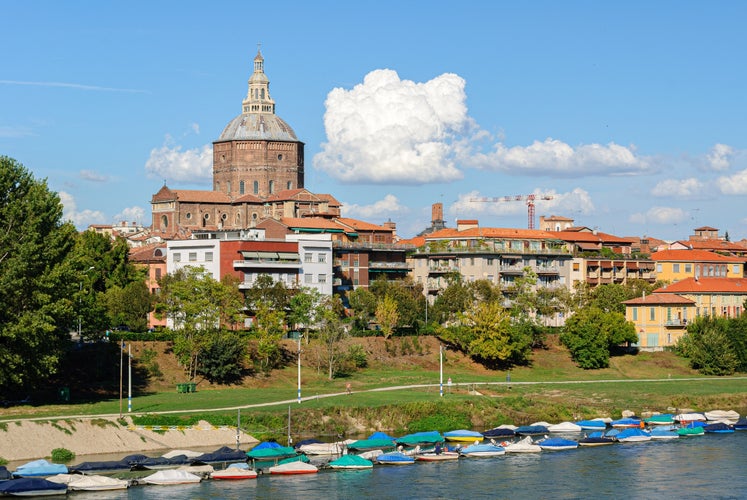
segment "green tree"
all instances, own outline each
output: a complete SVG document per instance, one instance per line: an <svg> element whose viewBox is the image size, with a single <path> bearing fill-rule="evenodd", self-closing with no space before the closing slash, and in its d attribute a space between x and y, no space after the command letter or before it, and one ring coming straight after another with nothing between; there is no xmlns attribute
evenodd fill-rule
<svg viewBox="0 0 747 500"><path fill-rule="evenodd" d="M305 333L306 342L308 345L310 327L316 323L320 306L324 303L322 295L316 288L303 288L292 296L289 302L289 306L288 321L293 329L302 328Z"/></svg>
<svg viewBox="0 0 747 500"><path fill-rule="evenodd" d="M328 375L328 379L332 380L337 372L341 362L345 359L346 353L342 348L342 342L348 335L348 326L341 320L337 314L332 313L323 315L322 323L317 336L324 347ZM331 297L327 300L328 306L327 310L334 311L335 307L332 302L340 300L336 297Z"/></svg>
<svg viewBox="0 0 747 500"><path fill-rule="evenodd" d="M278 311L287 311L289 307L290 294L286 286L281 282L274 281L271 276L265 274L258 276L254 284L245 293L247 307L252 311L255 311L260 303L267 305Z"/></svg>
<svg viewBox="0 0 747 500"><path fill-rule="evenodd" d="M561 342L568 348L574 361L581 367L587 369L603 368L609 366L610 349L627 342L637 342L637 337L634 325L621 314L616 312L606 312L596 307L587 307L578 311L567 320L563 331L560 337Z"/></svg>
<svg viewBox="0 0 747 500"><path fill-rule="evenodd" d="M246 355L246 343L237 333L229 331L223 331L210 339L202 354L198 373L211 382L226 384L239 382L243 375L243 365Z"/></svg>
<svg viewBox="0 0 747 500"><path fill-rule="evenodd" d="M62 352L69 338L69 331L76 323L74 297L79 288L75 263L67 259L74 245L76 231L73 224L62 222L62 205L57 194L50 191L45 181L36 179L23 165L8 157L0 156L0 393L10 393L24 389L30 389L57 371Z"/></svg>
<svg viewBox="0 0 747 500"><path fill-rule="evenodd" d="M214 279L201 267L185 267L161 278L160 282L161 292L157 297L158 303L157 311L170 318L176 335L174 341L174 352L190 378L193 381L199 369L200 356L210 343L211 339L219 331L223 305L222 298L226 293L221 282Z"/></svg>
<svg viewBox="0 0 747 500"><path fill-rule="evenodd" d="M252 335L257 343L257 352L259 365L262 372L267 373L276 366L279 361L281 352L280 347L280 341L285 332L285 313L272 307L271 302L265 302L261 301L255 304L256 309L255 320L252 330Z"/></svg>
<svg viewBox="0 0 747 500"><path fill-rule="evenodd" d="M399 320L396 301L391 296L387 295L378 302L376 309L376 320L380 327L385 339L388 339L392 334Z"/></svg>
<svg viewBox="0 0 747 500"><path fill-rule="evenodd" d="M434 302L431 315L435 321L441 324L452 322L456 319L458 315L468 310L472 305L474 301L474 296L472 291L469 287L465 285L461 279L455 279L450 281L449 285L438 295Z"/></svg>
<svg viewBox="0 0 747 500"><path fill-rule="evenodd" d="M144 281L136 281L128 284L123 288L117 285L110 287L102 295L107 312L108 326L114 327L125 326L132 331L143 332L147 329L148 315L151 309L152 297Z"/></svg>
<svg viewBox="0 0 747 500"><path fill-rule="evenodd" d="M698 318L688 326L688 331L680 340L677 345L678 352L688 358L692 368L696 369L704 375L732 375L739 366L740 360L729 337L730 320L726 318L714 318L709 316Z"/></svg>
<svg viewBox="0 0 747 500"><path fill-rule="evenodd" d="M377 299L373 293L367 289L361 287L354 290L348 296L348 302L353 312L354 326L357 330L364 330L368 329L370 321L374 320L376 311Z"/></svg>

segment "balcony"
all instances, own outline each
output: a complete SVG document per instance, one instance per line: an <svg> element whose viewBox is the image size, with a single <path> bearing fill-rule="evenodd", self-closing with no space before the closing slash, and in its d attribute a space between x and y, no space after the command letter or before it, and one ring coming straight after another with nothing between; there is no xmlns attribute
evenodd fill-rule
<svg viewBox="0 0 747 500"><path fill-rule="evenodd" d="M254 269L258 268L269 269L301 269L303 264L299 261L286 260L288 261L269 259L259 259L257 260L237 260L233 261L233 265L234 269Z"/></svg>
<svg viewBox="0 0 747 500"><path fill-rule="evenodd" d="M559 274L559 270L557 266L539 266L533 269L538 274Z"/></svg>
<svg viewBox="0 0 747 500"><path fill-rule="evenodd" d="M433 274L437 274L444 273L442 274L451 273L459 273L459 266L429 266L429 273Z"/></svg>
<svg viewBox="0 0 747 500"><path fill-rule="evenodd" d="M511 274L524 275L524 266L514 265L501 265L499 269L502 274Z"/></svg>
<svg viewBox="0 0 747 500"><path fill-rule="evenodd" d="M381 261L377 262L371 261L369 264L369 271L374 270L390 270L394 271L399 270L404 271L408 271L412 268L408 263L404 262L391 262Z"/></svg>
<svg viewBox="0 0 747 500"><path fill-rule="evenodd" d="M665 323L665 327L671 328L682 327L686 327L688 322L687 323L687 319L668 319Z"/></svg>

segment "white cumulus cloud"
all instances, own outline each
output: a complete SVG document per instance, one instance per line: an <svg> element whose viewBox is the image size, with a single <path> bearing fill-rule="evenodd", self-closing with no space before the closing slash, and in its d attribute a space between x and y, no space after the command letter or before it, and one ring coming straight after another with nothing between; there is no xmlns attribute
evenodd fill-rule
<svg viewBox="0 0 747 500"><path fill-rule="evenodd" d="M722 176L717 179L716 183L721 193L728 195L743 195L747 194L747 168L730 176Z"/></svg>
<svg viewBox="0 0 747 500"><path fill-rule="evenodd" d="M104 182L108 181L109 177L91 170L81 170L79 173L81 179L93 182Z"/></svg>
<svg viewBox="0 0 747 500"><path fill-rule="evenodd" d="M733 148L727 145L718 143L714 145L710 152L706 156L707 165L711 170L720 171L727 170L730 166L732 158L735 152Z"/></svg>
<svg viewBox="0 0 747 500"><path fill-rule="evenodd" d="M385 217L391 217L396 215L400 215L408 211L407 207L403 206L400 202L397 197L391 194L387 194L384 198L369 205L348 204L343 202L342 212L344 217L358 218L363 219L381 219Z"/></svg>
<svg viewBox="0 0 747 500"><path fill-rule="evenodd" d="M494 144L492 152L471 154L463 160L466 165L488 170L492 170L521 175L534 174L543 174L568 177L575 177L591 175L626 175L643 173L650 168L650 159L637 155L633 147L627 147L612 143L606 145L596 144L586 144L575 147L556 139L548 138L543 141L534 141L530 146L518 146L508 147L501 143Z"/></svg>
<svg viewBox="0 0 747 500"><path fill-rule="evenodd" d="M393 70L375 70L366 75L363 82L350 90L335 88L327 95L324 119L327 141L313 160L314 167L345 183L416 184L453 181L462 177L462 173L454 163L452 142L456 134L470 125L466 104L465 81L455 74L443 74L423 84L401 79Z"/></svg>
<svg viewBox="0 0 747 500"><path fill-rule="evenodd" d="M528 195L522 195L499 197L487 197L480 195L478 191L473 191L468 193L459 195L458 200L449 207L448 212L453 215L482 214L499 216L504 215L512 215L527 212ZM547 212L554 211L560 213L577 213L589 214L594 211L594 205L588 192L580 188L576 188L569 192L559 194L553 190L543 190L537 189L533 192L534 198L535 211Z"/></svg>
<svg viewBox="0 0 747 500"><path fill-rule="evenodd" d="M200 148L190 149L182 151L182 146L171 144L171 140L168 136L165 143L162 147L152 150L145 166L148 177L164 179L168 181L198 183L212 180L212 145L205 145Z"/></svg>
<svg viewBox="0 0 747 500"><path fill-rule="evenodd" d="M76 201L72 195L63 191L59 191L58 194L63 205L63 219L71 221L78 229L85 228L92 224L100 224L105 222L106 218L103 212L96 210L78 210Z"/></svg>
<svg viewBox="0 0 747 500"><path fill-rule="evenodd" d="M136 222L142 224L146 213L144 208L137 206L133 206L124 209L119 213L114 216L114 219L118 221Z"/></svg>
<svg viewBox="0 0 747 500"><path fill-rule="evenodd" d="M687 179L669 179L659 182L651 191L651 195L659 197L690 198L698 197L703 194L705 184L696 178L689 178Z"/></svg>
<svg viewBox="0 0 747 500"><path fill-rule="evenodd" d="M656 206L643 213L634 213L629 217L629 221L633 223L642 224L652 223L657 224L673 224L682 222L687 218L687 214L683 209L672 207L664 207Z"/></svg>

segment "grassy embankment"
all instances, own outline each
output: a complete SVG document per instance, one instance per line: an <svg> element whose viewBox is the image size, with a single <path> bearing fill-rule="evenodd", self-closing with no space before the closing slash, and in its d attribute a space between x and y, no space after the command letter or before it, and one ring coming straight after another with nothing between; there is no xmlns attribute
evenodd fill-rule
<svg viewBox="0 0 747 500"><path fill-rule="evenodd" d="M172 425L187 418L203 418L217 422L234 422L240 407L243 430L262 439L286 436L289 407L294 435L363 435L374 429L398 433L437 429L442 431L458 428L488 428L502 423L525 424L543 420L551 422L606 416L617 418L625 409L637 412L656 411L724 409L747 410L747 380L738 377L712 378L701 377L688 368L686 362L670 353L642 353L612 358L610 368L590 371L577 369L560 346L552 345L550 349L535 352L531 366L512 369L510 389L506 382L506 372L488 370L453 352L447 352L444 367L444 398L439 397L438 350L426 349L419 355L373 361L370 367L348 378L329 381L314 369L305 366L302 375L302 396L309 399L297 404L296 366L288 366L266 378L260 377L241 387L199 387L197 393L179 394L172 389L133 397L133 415L148 415L139 419L141 423ZM118 398L94 403L11 408L0 419L70 415L118 414L121 406ZM428 386L394 390L375 390L408 385ZM353 386L353 395L343 394L347 381ZM450 389L445 383L448 376L455 382ZM158 412L177 412L160 416ZM265 402L268 406L250 407ZM127 407L125 388L124 412Z"/></svg>

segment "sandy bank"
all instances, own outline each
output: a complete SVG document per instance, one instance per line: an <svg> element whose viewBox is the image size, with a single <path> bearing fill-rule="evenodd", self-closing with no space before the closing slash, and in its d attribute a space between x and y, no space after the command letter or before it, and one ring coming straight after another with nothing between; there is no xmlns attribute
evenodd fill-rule
<svg viewBox="0 0 747 500"><path fill-rule="evenodd" d="M160 432L130 425L125 428L114 419L95 418L97 419L74 418L66 420L6 422L0 430L0 457L10 461L31 460L50 456L52 450L56 448L66 448L76 454L76 463L84 455L111 453L125 455L133 453L147 453L154 450L202 448L207 447L235 446L237 441L236 429L229 427L217 428L202 420L197 426L181 429L171 429ZM241 432L238 439L243 450L250 447L258 440Z"/></svg>

